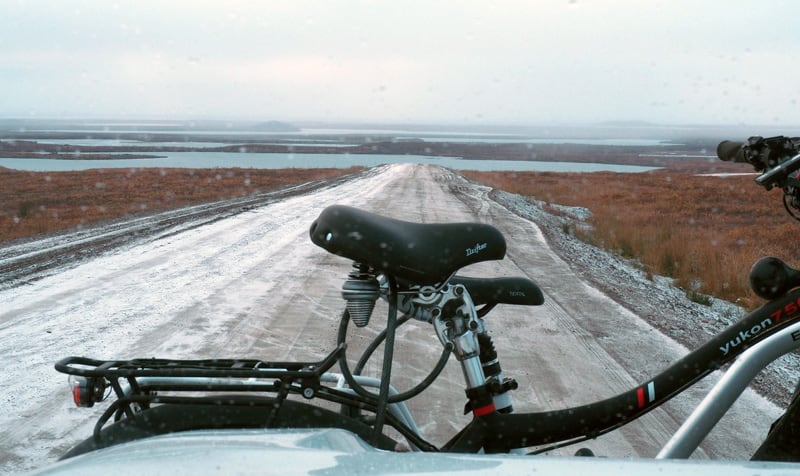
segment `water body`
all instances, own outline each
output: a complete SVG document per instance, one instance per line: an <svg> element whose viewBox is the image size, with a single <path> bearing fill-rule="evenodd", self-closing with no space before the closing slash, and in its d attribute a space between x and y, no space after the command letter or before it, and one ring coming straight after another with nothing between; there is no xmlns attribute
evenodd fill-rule
<svg viewBox="0 0 800 476"><path fill-rule="evenodd" d="M82 127L33 130L29 132L41 133L44 138L38 139L33 136L25 139L48 143L95 146L148 145L211 147L255 141L266 144L307 141L309 145L325 144L347 146L356 139L368 137L379 140L421 140L430 142L483 143L562 144L572 144L614 146L636 146L655 147L677 144L658 133L667 133L658 129L647 136L632 136L628 128L607 130L600 137L595 129L579 130L559 128L543 132L523 133L434 130L417 130L398 128L305 128L295 132L229 128L225 129L186 129L177 124L111 124L87 124ZM159 134L179 135L186 138L185 142L158 142ZM79 134L85 136L80 138L50 139L47 134ZM223 142L203 142L202 136L221 138ZM138 135L151 135L153 141L141 141ZM86 137L101 133L104 137ZM116 134L115 138L109 137L108 134Z"/></svg>
<svg viewBox="0 0 800 476"><path fill-rule="evenodd" d="M475 143L530 144L565 144L632 147L630 146L643 146L650 147L680 145L681 144L659 139L625 139L621 138L603 139L581 139L559 138L527 138L523 137L505 138L465 137L423 137L423 141L432 142ZM408 140L413 138L400 138Z"/></svg>
<svg viewBox="0 0 800 476"><path fill-rule="evenodd" d="M635 173L658 169L656 167L587 163L491 160L469 160L451 157L438 157L410 155L354 154L255 153L180 152L178 153L155 153L164 157L151 159L73 160L14 158L0 158L0 167L29 171L76 171L101 168L245 168L272 169L285 168L347 168L353 166L371 167L392 163L413 163L438 165L458 170L495 171L499 170L518 171L587 172L603 171L626 172Z"/></svg>
<svg viewBox="0 0 800 476"><path fill-rule="evenodd" d="M310 140L302 134L294 135L280 133L280 141L276 141L275 133L266 134L218 132L229 136L230 140L224 142L182 141L146 141L126 139L94 138L79 139L75 138L50 139L44 138L34 138L24 139L46 144L55 144L81 146L108 146L121 147L125 146L180 147L205 148L252 143L305 146L348 147L358 144L347 141L349 134L344 134L337 139L320 139ZM433 136L420 135L404 137L394 137L394 140L404 141L417 140L428 142L476 143L521 144L575 144L579 145L660 147L680 144L660 139L629 139L621 138L599 139L551 138L532 138L520 136L489 136L483 135ZM184 134L188 137L201 135L182 131L178 134ZM242 140L236 141L236 135L242 135Z"/></svg>
<svg viewBox="0 0 800 476"><path fill-rule="evenodd" d="M32 140L42 144L51 144L81 146L97 146L120 147L186 147L197 148L222 147L232 144L229 142L210 142L188 141L146 141L122 139L41 139L31 139Z"/></svg>
<svg viewBox="0 0 800 476"><path fill-rule="evenodd" d="M235 145L247 145L253 142L250 138L245 141L237 141L233 140L224 142L190 141L149 141L125 139L76 139L72 138L60 139L37 139L24 139L35 141L42 144L51 144L75 146L110 147L173 147L196 148L214 148ZM303 140L299 142L292 139L287 139L279 142L271 141L259 141L258 144L264 144L290 146L314 146L337 147L350 147L358 145L354 143L341 143L336 140Z"/></svg>
<svg viewBox="0 0 800 476"><path fill-rule="evenodd" d="M344 147L351 147L358 144L351 142L342 142L336 139L324 140L310 140L302 137L286 138L276 141L274 137L265 137L261 140L253 135L249 135L241 141L231 140L225 142L183 141L145 141L126 139L26 139L45 144L52 144L99 147L189 147L198 148L219 147L252 143L306 146ZM413 140L422 140L426 142L450 142L462 144L571 144L628 147L661 147L678 144L658 139L572 139L564 138L542 139L519 137L451 137L447 136L437 137L423 137L398 137L394 140L406 141Z"/></svg>

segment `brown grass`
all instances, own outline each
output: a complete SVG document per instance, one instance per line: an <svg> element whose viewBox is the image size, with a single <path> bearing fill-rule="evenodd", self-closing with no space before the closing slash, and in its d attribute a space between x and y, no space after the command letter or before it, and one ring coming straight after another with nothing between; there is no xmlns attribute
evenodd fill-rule
<svg viewBox="0 0 800 476"><path fill-rule="evenodd" d="M763 256L777 256L791 263L800 261L800 252L795 243L798 225L785 214L777 191L767 193L748 176L704 177L689 173L663 171L641 174L594 173L464 172L466 176L496 188L558 204L586 207L592 211L591 231L576 231L586 240L640 261L650 273L672 276L688 291L710 294L733 301L739 299L748 307L759 302L748 286L747 272L754 261ZM255 169L101 169L79 172L23 172L0 168L0 242L94 224L124 216L249 195L287 185L349 173L352 169L291 169L277 170Z"/></svg>
<svg viewBox="0 0 800 476"><path fill-rule="evenodd" d="M76 172L26 172L0 168L0 242L94 224L116 218L189 205L246 196L275 189L281 186L326 178L353 172L355 169L167 169L149 168L127 169L100 169Z"/></svg>
<svg viewBox="0 0 800 476"><path fill-rule="evenodd" d="M790 263L798 262L800 251L796 244L798 224L785 213L779 191L766 192L754 183L751 176L707 177L677 172L663 171L641 174L595 173L585 174L563 173L471 172L463 174L493 187L557 204L586 207L592 211L591 230L582 234L581 238L625 256L639 260L649 272L676 278L677 284L691 293L710 294L751 307L760 302L750 289L748 278L749 268L758 258L769 255L780 257Z"/></svg>

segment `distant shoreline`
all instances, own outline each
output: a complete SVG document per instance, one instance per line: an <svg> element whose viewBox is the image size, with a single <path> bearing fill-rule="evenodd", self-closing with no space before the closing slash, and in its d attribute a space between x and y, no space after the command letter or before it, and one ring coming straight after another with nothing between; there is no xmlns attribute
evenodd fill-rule
<svg viewBox="0 0 800 476"><path fill-rule="evenodd" d="M103 154L65 153L42 153L20 152L10 152L4 151L0 154L5 158L13 158L37 160L45 159L52 160L94 160L98 161L111 160L124 160L157 159L164 158L164 156L125 153Z"/></svg>
<svg viewBox="0 0 800 476"><path fill-rule="evenodd" d="M354 145L317 145L282 143L268 143L232 142L228 145L207 147L189 146L171 146L139 145L82 145L43 143L35 139L53 140L46 134L24 140L16 138L14 133L4 136L0 135L0 157L8 158L74 160L154 159L166 157L162 154L185 152L206 153L319 154L339 155L343 154L448 157L469 160L491 160L552 162L595 163L657 167L667 167L679 160L685 165L688 159L703 162L716 161L703 155L716 148L714 143L672 144L668 142L658 145L603 145L574 143L458 142L411 140L392 140L368 141ZM196 142L242 139L235 137L204 136L192 139ZM186 137L169 135L158 140L173 141ZM653 153L654 148L658 150L658 154Z"/></svg>

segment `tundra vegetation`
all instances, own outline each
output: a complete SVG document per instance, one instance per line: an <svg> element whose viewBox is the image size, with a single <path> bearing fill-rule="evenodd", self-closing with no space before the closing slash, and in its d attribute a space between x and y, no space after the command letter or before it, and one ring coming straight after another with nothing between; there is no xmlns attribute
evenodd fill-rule
<svg viewBox="0 0 800 476"><path fill-rule="evenodd" d="M34 172L10 170L0 167L0 244L11 240L41 235L78 227L94 225L110 220L190 205L247 196L276 189L288 185L328 178L354 172L355 169L322 168L318 169L197 169L165 168L97 169L85 171L55 172Z"/></svg>
<svg viewBox="0 0 800 476"><path fill-rule="evenodd" d="M800 263L800 250L796 245L800 224L787 215L782 204L780 191L767 192L753 182L754 175L709 176L666 169L642 174L588 173L465 172L466 176L495 188L526 196L545 203L588 208L592 214L585 222L566 225L566 230L583 240L633 260L648 273L671 277L694 301L705 302L710 294L752 308L763 302L750 289L748 271L754 262L763 256L776 256L792 264ZM559 208L550 206L551 213L562 213Z"/></svg>
<svg viewBox="0 0 800 476"><path fill-rule="evenodd" d="M706 295L713 295L752 308L761 302L750 290L747 273L753 262L764 256L776 256L791 263L800 262L800 252L795 244L799 225L785 214L778 191L767 192L753 183L753 175L710 176L687 170L669 168L659 171L636 174L615 173L463 172L471 179L548 204L584 207L592 212L584 223L566 224L564 229L585 241L615 252L636 262L648 273L669 276L694 299L702 302ZM350 173L354 169L163 169L157 168L103 169L75 172L27 172L0 168L0 243L177 207L250 195L288 185ZM563 213L558 207L550 206L552 213Z"/></svg>

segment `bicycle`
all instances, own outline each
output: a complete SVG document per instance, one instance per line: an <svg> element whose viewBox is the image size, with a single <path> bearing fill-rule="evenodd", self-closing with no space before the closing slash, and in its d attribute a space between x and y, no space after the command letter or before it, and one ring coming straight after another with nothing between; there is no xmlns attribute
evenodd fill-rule
<svg viewBox="0 0 800 476"><path fill-rule="evenodd" d="M527 454L538 454L591 439L614 430L653 410L722 366L732 365L655 458L688 458L758 372L779 357L800 347L800 273L775 257L762 258L750 270L751 286L767 302L652 378L617 396L574 408L515 414L511 394L518 386L514 379L505 377L484 317L499 304L531 306L543 304L543 294L536 283L527 278L480 278L459 276L456 272L468 265L502 258L507 250L504 237L494 226L478 223L421 224L403 221L336 204L325 209L309 228L311 242L354 263L341 291L345 304L337 335L337 347L324 359L312 362L273 362L256 359L171 360L165 359L103 360L72 356L55 363L56 370L69 375L74 404L89 408L114 394L115 399L97 421L92 436L68 452L64 458L155 435L199 429L308 428L338 428L352 432L377 449L457 453L505 453L539 447ZM405 402L421 393L437 379L451 355L459 362L465 381L466 410L472 413L472 420L440 448L423 439ZM800 208L800 183L794 175L800 167L799 142L785 138L752 138L746 143L722 142L717 150L720 159L749 162L761 173L755 181L766 188L783 187L787 210ZM426 378L410 389L399 393L390 383L396 329L411 319L430 324L442 346L442 354ZM796 441L790 431L799 410L796 399L756 453L753 459L797 461ZM346 357L348 327L351 321L357 328L367 326L379 298L389 303L386 326L363 352L352 371ZM383 356L380 379L361 376L363 368L382 344ZM385 430L388 426L405 440L405 447ZM330 401L335 409L315 404Z"/></svg>

